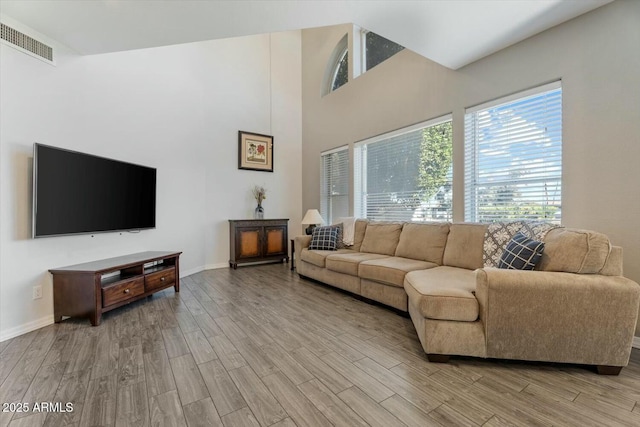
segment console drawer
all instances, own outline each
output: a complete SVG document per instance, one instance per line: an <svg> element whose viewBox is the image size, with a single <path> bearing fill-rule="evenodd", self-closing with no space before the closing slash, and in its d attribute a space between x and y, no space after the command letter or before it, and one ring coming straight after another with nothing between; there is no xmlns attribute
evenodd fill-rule
<svg viewBox="0 0 640 427"><path fill-rule="evenodd" d="M141 294L145 292L143 276L135 279L114 284L104 288L102 288L102 293L103 307L106 307L116 303L121 302Z"/></svg>
<svg viewBox="0 0 640 427"><path fill-rule="evenodd" d="M154 289L167 287L175 284L176 277L175 272L175 268L171 267L157 272L151 273L145 275L145 283L144 287L147 292Z"/></svg>

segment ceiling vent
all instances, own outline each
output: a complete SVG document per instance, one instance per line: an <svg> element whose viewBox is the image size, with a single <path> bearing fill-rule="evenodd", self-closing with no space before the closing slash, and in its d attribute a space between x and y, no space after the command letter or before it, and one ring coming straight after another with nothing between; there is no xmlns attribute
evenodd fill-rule
<svg viewBox="0 0 640 427"><path fill-rule="evenodd" d="M2 23L0 31L2 40L8 43L9 45L45 61L54 64L53 55L53 48L21 32Z"/></svg>

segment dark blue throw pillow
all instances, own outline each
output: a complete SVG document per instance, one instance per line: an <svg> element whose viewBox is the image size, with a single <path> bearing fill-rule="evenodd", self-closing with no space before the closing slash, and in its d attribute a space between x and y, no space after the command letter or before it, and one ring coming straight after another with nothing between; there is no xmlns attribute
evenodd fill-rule
<svg viewBox="0 0 640 427"><path fill-rule="evenodd" d="M314 228L309 248L311 250L336 250L337 242L337 237L338 231L336 227L326 226Z"/></svg>
<svg viewBox="0 0 640 427"><path fill-rule="evenodd" d="M534 270L542 255L544 248L544 243L530 239L522 233L518 231L512 238L507 245L501 257L498 267L504 269L529 270Z"/></svg>

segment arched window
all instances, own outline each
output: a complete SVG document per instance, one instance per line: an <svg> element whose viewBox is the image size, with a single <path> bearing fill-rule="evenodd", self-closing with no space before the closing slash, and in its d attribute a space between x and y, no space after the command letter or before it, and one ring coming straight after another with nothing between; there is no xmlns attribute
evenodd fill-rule
<svg viewBox="0 0 640 427"><path fill-rule="evenodd" d="M325 81L323 93L325 95L335 90L348 82L349 67L348 62L349 58L348 51L348 36L346 33L343 38L339 41L333 51L325 73Z"/></svg>

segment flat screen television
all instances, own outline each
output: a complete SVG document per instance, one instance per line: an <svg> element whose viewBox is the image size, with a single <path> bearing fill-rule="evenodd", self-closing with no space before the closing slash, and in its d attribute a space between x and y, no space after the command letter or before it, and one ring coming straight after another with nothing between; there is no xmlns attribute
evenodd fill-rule
<svg viewBox="0 0 640 427"><path fill-rule="evenodd" d="M147 167L36 143L34 147L33 190L33 237L44 237L77 234L88 234L117 231L150 229L155 228L156 210L156 168Z"/></svg>

